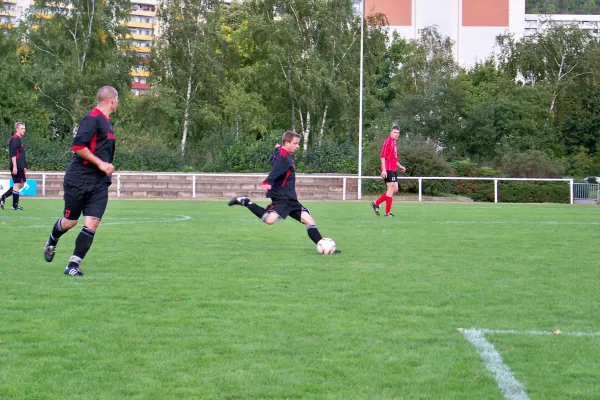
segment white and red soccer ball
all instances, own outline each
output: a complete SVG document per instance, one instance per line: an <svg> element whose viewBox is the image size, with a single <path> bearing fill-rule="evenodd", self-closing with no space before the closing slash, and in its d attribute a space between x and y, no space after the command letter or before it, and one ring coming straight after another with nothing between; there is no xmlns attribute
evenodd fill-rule
<svg viewBox="0 0 600 400"><path fill-rule="evenodd" d="M323 255L329 255L334 253L336 249L336 245L333 239L327 238L322 238L317 244L316 248L317 252Z"/></svg>

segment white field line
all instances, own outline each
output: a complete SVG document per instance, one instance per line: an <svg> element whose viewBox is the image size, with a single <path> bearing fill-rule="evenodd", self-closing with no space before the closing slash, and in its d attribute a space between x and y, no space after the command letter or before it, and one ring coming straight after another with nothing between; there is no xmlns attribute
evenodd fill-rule
<svg viewBox="0 0 600 400"><path fill-rule="evenodd" d="M524 387L514 376L512 371L503 361L500 354L491 343L486 340L484 330L478 329L463 329L461 332L465 337L475 348L484 362L487 369L491 372L495 379L505 398L509 400L528 400L529 398Z"/></svg>
<svg viewBox="0 0 600 400"><path fill-rule="evenodd" d="M505 334L518 335L549 336L556 335L574 337L600 337L600 332L583 332L577 331L569 332L530 330L525 331L507 330L479 329L474 328L470 329L459 329L465 337L475 348L484 362L487 369L492 373L498 384L506 399L511 400L525 400L529 399L524 387L514 376L511 370L503 361L499 353L495 348L485 337L486 334Z"/></svg>
<svg viewBox="0 0 600 400"><path fill-rule="evenodd" d="M446 224L467 225L549 225L553 226L566 225L570 226L581 225L588 225L595 226L600 225L600 221L596 222L575 222L567 221L563 222L555 221L464 221L456 220L434 221L418 220L420 221L409 221L398 218L394 218L393 221L405 224L417 224L422 225L429 224L448 225ZM350 220L345 222L354 223L367 223L377 221L376 216L368 220Z"/></svg>
<svg viewBox="0 0 600 400"><path fill-rule="evenodd" d="M181 222L192 220L191 216L181 215L179 216L174 216L171 218L125 218L121 219L117 218L111 218L107 221L102 221L101 226L117 225L140 224L164 223ZM51 221L49 224L39 225L15 226L10 227L6 226L4 227L8 228L13 229L21 228L25 229L42 228L49 228L53 227ZM54 221L57 219L53 217L52 220Z"/></svg>
<svg viewBox="0 0 600 400"><path fill-rule="evenodd" d="M530 330L525 331L509 330L502 330L482 329L478 329L484 334L504 334L521 335L544 336L550 336L555 335L562 336L585 337L600 337L600 332L581 332L577 331L571 332L561 332L559 333L550 331Z"/></svg>

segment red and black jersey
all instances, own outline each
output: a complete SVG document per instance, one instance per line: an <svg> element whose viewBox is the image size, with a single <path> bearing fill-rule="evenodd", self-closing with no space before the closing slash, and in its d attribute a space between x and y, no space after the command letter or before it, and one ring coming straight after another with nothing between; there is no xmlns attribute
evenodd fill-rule
<svg viewBox="0 0 600 400"><path fill-rule="evenodd" d="M383 145L381 154L380 158L385 158L385 166L386 170L392 171L396 171L398 159L397 144L396 140L389 136L385 141Z"/></svg>
<svg viewBox="0 0 600 400"><path fill-rule="evenodd" d="M80 150L87 147L94 155L105 162L112 163L115 151L115 137L110 119L97 108L95 108L82 119L73 141L72 151ZM93 164L85 160L74 152L73 158L66 170L65 179L86 182L93 182L103 179L110 182L111 178Z"/></svg>
<svg viewBox="0 0 600 400"><path fill-rule="evenodd" d="M272 168L268 176L264 182L270 184L271 188L267 193L267 197L277 201L286 200L297 200L297 196L295 188L295 169L292 157L283 147L278 147L271 156L270 161Z"/></svg>
<svg viewBox="0 0 600 400"><path fill-rule="evenodd" d="M9 141L9 169L11 172L13 168L12 159L14 157L16 157L17 169L21 170L27 168L25 152L23 144L21 138L18 134L14 134Z"/></svg>

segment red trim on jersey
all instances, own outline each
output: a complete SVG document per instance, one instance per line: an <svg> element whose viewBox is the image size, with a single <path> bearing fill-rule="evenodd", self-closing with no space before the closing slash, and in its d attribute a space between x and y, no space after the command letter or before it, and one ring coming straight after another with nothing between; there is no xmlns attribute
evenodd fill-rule
<svg viewBox="0 0 600 400"><path fill-rule="evenodd" d="M280 154L282 157L286 157L288 153L283 147L279 147L280 153Z"/></svg>
<svg viewBox="0 0 600 400"><path fill-rule="evenodd" d="M110 122L110 119L100 110L96 107L91 111L89 115L92 117L96 117L100 115L101 116L105 119Z"/></svg>
<svg viewBox="0 0 600 400"><path fill-rule="evenodd" d="M86 146L80 145L74 145L73 147L72 145L72 150L75 151L81 150L85 148L86 148Z"/></svg>
<svg viewBox="0 0 600 400"><path fill-rule="evenodd" d="M292 171L288 170L287 169L285 177L282 183L281 187L285 187L287 182L288 177L290 176L291 172Z"/></svg>

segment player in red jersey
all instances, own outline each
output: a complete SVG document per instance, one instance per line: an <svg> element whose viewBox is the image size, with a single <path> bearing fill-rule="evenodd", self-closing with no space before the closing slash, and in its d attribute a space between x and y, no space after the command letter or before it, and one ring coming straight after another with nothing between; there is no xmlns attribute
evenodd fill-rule
<svg viewBox="0 0 600 400"><path fill-rule="evenodd" d="M385 141L382 148L381 156L381 176L386 182L387 189L376 201L372 203L372 207L376 215L379 216L379 205L385 201L386 207L385 216L390 217L394 217L394 215L391 211L393 198L394 193L398 193L397 171L396 173L397 168L402 172L406 172L406 168L398 162L397 142L400 132L398 125L393 125L391 129L389 137Z"/></svg>

